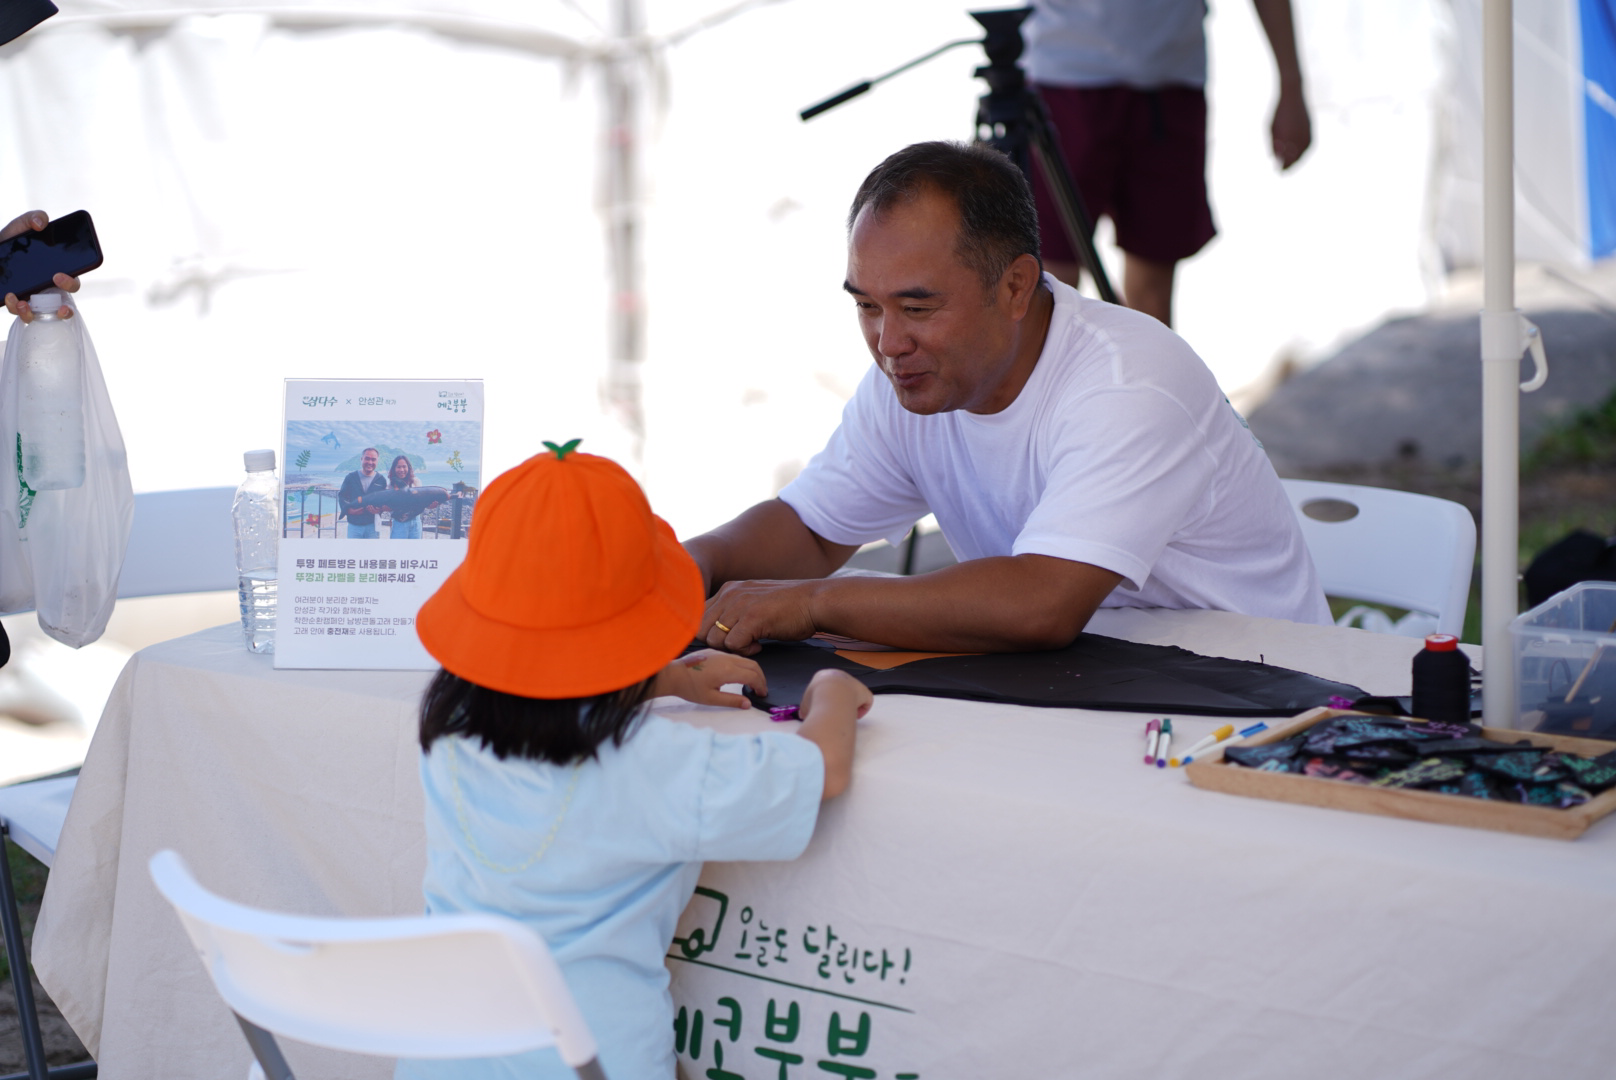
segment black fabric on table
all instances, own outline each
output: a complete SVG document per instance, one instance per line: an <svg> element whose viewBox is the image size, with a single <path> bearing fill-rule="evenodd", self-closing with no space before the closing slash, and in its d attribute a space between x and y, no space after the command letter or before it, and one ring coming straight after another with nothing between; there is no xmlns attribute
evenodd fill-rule
<svg viewBox="0 0 1616 1080"><path fill-rule="evenodd" d="M1086 633L1065 649L1042 652L947 656L915 660L887 670L871 669L824 648L800 643L769 642L755 658L768 678L768 698L751 697L762 708L798 703L812 675L825 667L847 671L878 694L894 693L1052 707L1215 716L1279 717L1326 705L1333 695L1355 700L1365 694L1360 688L1272 665L1203 656L1178 647L1142 644Z"/></svg>

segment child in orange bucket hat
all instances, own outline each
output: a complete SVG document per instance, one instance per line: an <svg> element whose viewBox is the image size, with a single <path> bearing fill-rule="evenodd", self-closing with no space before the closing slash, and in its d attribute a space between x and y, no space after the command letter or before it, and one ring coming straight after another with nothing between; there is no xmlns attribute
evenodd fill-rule
<svg viewBox="0 0 1616 1080"><path fill-rule="evenodd" d="M420 726L428 860L424 889L428 913L495 912L522 919L548 941L598 1043L601 1066L613 1080L672 1080L675 1074L672 1004L664 959L705 860L786 860L801 854L811 837L820 802L842 792L850 778L856 723L871 705L868 689L842 672L821 671L804 695L797 729L723 735L649 711L650 699L672 694L700 704L749 705L720 687L738 682L764 693L762 670L751 660L710 650L680 657L698 630L705 600L699 571L627 473L609 459L574 452L575 442L534 457L495 479L480 497L466 559L418 613L419 638L443 667L423 695ZM510 1057L398 1063L398 1078L572 1077L554 1050Z"/></svg>

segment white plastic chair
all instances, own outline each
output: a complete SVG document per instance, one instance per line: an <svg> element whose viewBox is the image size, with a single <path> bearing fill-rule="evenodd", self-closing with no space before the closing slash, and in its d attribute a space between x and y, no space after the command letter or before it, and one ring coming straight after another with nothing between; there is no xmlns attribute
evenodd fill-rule
<svg viewBox="0 0 1616 1080"><path fill-rule="evenodd" d="M52 1069L47 1068L19 917L15 890L4 848L4 840L8 838L48 868L53 864L67 810L76 784L76 774L30 781L0 788L0 920L15 993L28 1077L32 1080L87 1080L96 1076L97 1068L94 1061Z"/></svg>
<svg viewBox="0 0 1616 1080"><path fill-rule="evenodd" d="M120 598L230 590L238 587L234 558L233 528L230 513L235 489L222 487L137 493L131 530L116 594Z"/></svg>
<svg viewBox="0 0 1616 1080"><path fill-rule="evenodd" d="M231 511L234 489L227 487L137 493L133 521L118 589L119 598L229 590L238 588Z"/></svg>
<svg viewBox="0 0 1616 1080"><path fill-rule="evenodd" d="M159 891L175 907L218 992L237 1017L258 1062L250 1076L294 1080L271 1032L323 1047L371 1055L445 1059L509 1055L552 1046L582 1080L605 1080L593 1039L543 940L523 924L500 916L476 914L374 919L302 917L250 908L218 897L198 884L177 852L161 851L150 860L149 869Z"/></svg>
<svg viewBox="0 0 1616 1080"><path fill-rule="evenodd" d="M1476 525L1468 509L1448 500L1407 492L1355 485L1287 479L1281 482L1293 506L1326 595L1407 609L1425 618L1407 617L1394 630L1418 637L1430 632L1459 634L1463 627L1470 591L1476 543ZM1347 626L1357 610L1343 615L1342 624Z"/></svg>

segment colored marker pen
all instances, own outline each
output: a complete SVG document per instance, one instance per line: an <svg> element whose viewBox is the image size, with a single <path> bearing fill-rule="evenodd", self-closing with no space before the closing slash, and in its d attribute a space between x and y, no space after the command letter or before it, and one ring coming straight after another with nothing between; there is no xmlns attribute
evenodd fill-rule
<svg viewBox="0 0 1616 1080"><path fill-rule="evenodd" d="M1172 724L1170 719L1163 719L1160 737L1157 748L1156 764L1158 768L1166 768L1168 756L1172 735Z"/></svg>
<svg viewBox="0 0 1616 1080"><path fill-rule="evenodd" d="M1144 762L1147 766L1155 763L1156 755L1156 749L1161 726L1159 720L1153 719L1146 724L1146 747Z"/></svg>
<svg viewBox="0 0 1616 1080"><path fill-rule="evenodd" d="M1232 735L1234 731L1233 725L1227 724L1218 728L1210 735L1199 741L1184 753L1182 760L1186 763L1197 754L1217 744ZM1180 759L1174 759L1169 763L1175 767L1180 764Z"/></svg>
<svg viewBox="0 0 1616 1080"><path fill-rule="evenodd" d="M1269 725L1264 722L1258 722L1238 731L1232 741L1236 741L1269 729ZM1181 764L1187 765L1193 761L1194 753L1186 755ZM1201 749L1197 747L1197 753Z"/></svg>

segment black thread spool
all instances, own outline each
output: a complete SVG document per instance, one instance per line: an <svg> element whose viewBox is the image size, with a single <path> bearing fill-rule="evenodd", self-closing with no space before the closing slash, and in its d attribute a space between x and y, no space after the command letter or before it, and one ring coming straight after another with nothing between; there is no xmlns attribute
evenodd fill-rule
<svg viewBox="0 0 1616 1080"><path fill-rule="evenodd" d="M1467 723L1470 719L1470 672L1468 658L1458 647L1458 638L1450 634L1434 634L1426 637L1425 647L1414 657L1412 667L1413 694L1412 709L1414 716L1433 722L1450 723Z"/></svg>

